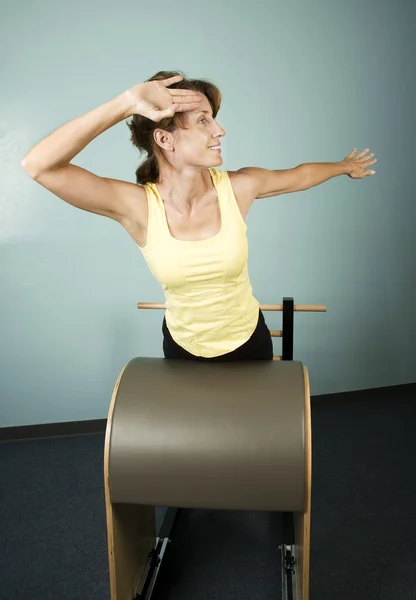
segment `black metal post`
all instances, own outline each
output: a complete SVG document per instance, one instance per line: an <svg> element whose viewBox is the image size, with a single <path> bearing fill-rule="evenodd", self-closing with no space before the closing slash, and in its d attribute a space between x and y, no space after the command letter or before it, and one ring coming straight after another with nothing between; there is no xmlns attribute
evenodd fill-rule
<svg viewBox="0 0 416 600"><path fill-rule="evenodd" d="M282 360L293 360L293 348L294 326L294 299L285 297L283 300L282 334Z"/></svg>

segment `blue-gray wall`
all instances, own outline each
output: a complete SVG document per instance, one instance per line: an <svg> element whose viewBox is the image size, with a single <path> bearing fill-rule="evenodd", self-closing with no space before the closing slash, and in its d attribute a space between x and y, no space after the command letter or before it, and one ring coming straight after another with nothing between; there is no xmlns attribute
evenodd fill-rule
<svg viewBox="0 0 416 600"><path fill-rule="evenodd" d="M226 2L222 0L99 3L86 0L67 3L23 1L3 8L0 26L0 216L1 268L0 427L106 417L114 384L122 367L134 356L161 356L161 312L138 312L136 301L163 301L163 296L133 241L117 222L72 208L34 182L21 170L20 159L35 143L66 122L94 108L161 69L182 69L188 76L211 78L221 89L225 98L218 118L226 130L223 168L234 169L248 165L284 169L301 163L342 160L353 147L372 149L378 159L376 176L356 181L344 175L306 192L257 201L249 216L250 274L255 293L261 302L279 302L283 295L293 295L297 303L326 303L328 313L295 315L295 356L309 367L312 395L408 383L416 381L415 322L416 290L415 194L414 189L415 155L414 1L349 0ZM139 155L130 143L124 121L94 140L73 162L99 175L133 181ZM279 328L280 314L267 314L270 327ZM275 340L276 353L280 352L280 340Z"/></svg>

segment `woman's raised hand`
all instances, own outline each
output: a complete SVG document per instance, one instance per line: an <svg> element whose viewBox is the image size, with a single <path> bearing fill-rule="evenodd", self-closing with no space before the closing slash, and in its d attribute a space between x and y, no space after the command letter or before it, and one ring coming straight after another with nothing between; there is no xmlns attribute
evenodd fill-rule
<svg viewBox="0 0 416 600"><path fill-rule="evenodd" d="M183 76L178 75L164 80L155 80L136 85L126 91L126 98L129 103L131 110L131 114L139 114L155 122L158 122L167 117L171 117L177 112L182 112L198 108L203 97L200 93L191 90L175 89L168 89L169 86L182 80Z"/></svg>

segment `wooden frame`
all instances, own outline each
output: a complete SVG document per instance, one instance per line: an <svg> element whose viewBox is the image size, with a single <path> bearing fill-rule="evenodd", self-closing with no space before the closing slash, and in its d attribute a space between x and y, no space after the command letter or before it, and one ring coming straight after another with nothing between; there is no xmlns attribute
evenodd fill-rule
<svg viewBox="0 0 416 600"><path fill-rule="evenodd" d="M110 405L106 430L104 454L104 479L108 553L109 562L110 594L111 600L133 600L144 585L150 566L149 556L156 544L156 530L155 507L130 504L113 504L110 497L109 464L112 424L115 403L121 379L127 365L122 370L117 380L113 393Z"/></svg>
<svg viewBox="0 0 416 600"><path fill-rule="evenodd" d="M311 422L310 389L308 369L304 365L305 395L305 452L306 456L305 465L305 508L303 513L298 512L294 514L295 540L296 589L299 590L299 600L309 600L310 562L310 537L311 515L312 462L312 445Z"/></svg>

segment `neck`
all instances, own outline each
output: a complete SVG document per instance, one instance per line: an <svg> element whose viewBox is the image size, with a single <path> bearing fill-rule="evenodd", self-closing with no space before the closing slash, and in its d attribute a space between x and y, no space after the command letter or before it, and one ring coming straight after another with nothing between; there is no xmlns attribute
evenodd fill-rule
<svg viewBox="0 0 416 600"><path fill-rule="evenodd" d="M164 201L172 205L179 210L191 210L207 192L212 185L208 169L199 169L197 170L188 168L181 171L176 170L161 172L157 186L159 193Z"/></svg>

